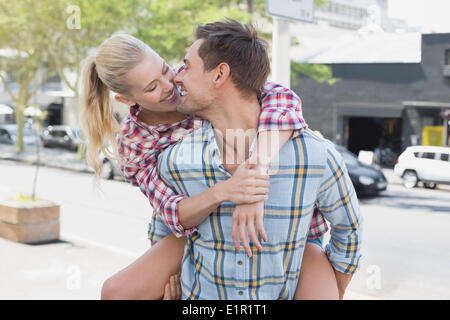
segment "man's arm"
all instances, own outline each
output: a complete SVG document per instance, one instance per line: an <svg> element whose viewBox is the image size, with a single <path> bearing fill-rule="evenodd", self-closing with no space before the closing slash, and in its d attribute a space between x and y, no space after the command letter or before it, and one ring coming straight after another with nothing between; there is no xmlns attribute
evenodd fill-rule
<svg viewBox="0 0 450 320"><path fill-rule="evenodd" d="M327 256L335 271L340 297L342 299L353 274L357 271L359 267L362 229L361 225L363 220L360 214L359 205L355 190L349 176L344 162L342 157L336 150L331 142L327 141L328 147L326 167L318 197L318 207L326 219L330 223L331 231L331 238L330 242L325 249Z"/></svg>

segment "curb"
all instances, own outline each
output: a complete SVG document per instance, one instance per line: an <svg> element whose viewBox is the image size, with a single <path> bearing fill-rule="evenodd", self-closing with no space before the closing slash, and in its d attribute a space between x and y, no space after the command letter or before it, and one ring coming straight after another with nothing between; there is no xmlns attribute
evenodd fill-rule
<svg viewBox="0 0 450 320"><path fill-rule="evenodd" d="M51 168L60 169L75 172L88 173L92 173L94 172L88 169L78 169L70 167L51 164L45 162L41 162L40 161L39 166ZM20 159L12 157L0 157L0 160L5 160L18 162L23 163L29 165L33 165L33 166L37 165L37 161L31 161L24 159Z"/></svg>

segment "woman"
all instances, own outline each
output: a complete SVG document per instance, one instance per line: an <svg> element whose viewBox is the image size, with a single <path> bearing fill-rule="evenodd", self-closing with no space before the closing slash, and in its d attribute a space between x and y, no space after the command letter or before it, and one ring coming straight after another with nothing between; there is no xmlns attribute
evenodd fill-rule
<svg viewBox="0 0 450 320"><path fill-rule="evenodd" d="M177 276L180 272L182 258L186 239L178 236L191 234L203 220L224 201L230 201L238 205L247 205L266 200L268 192L268 176L257 171L260 162L267 165L280 149L267 153L263 147L269 143L270 130L279 130L281 146L292 136L293 130L300 130L306 127L296 103L289 105L282 101L276 101L286 105L279 106L288 119L283 123L279 110L274 110L273 99L289 91L277 85L268 85L263 95L257 149L250 160L240 165L230 180L218 183L203 193L190 198L176 194L159 178L157 170L157 158L162 150L203 125L201 119L176 112L179 101L179 94L174 83L175 72L148 46L130 35L116 35L103 42L96 56L90 58L86 67L84 82L84 99L82 115L83 126L89 141L87 157L98 178L102 163L97 155L100 149L107 156L118 159L125 177L140 188L149 199L157 217L161 218L173 233L160 239L156 236L159 227L150 231L150 237L154 245L142 256L129 266L107 280L102 287L102 299L147 299L178 298L180 290ZM338 299L338 290L333 270L317 240L311 239L305 248L299 284L294 297L300 299ZM130 115L124 120L121 131L113 115L109 100L111 90L116 94L115 99L130 106ZM254 221L263 239L265 235L262 220ZM263 249L256 237L249 229L249 235L259 250ZM313 223L324 224L320 213L315 213ZM116 135L120 131L119 144L116 143ZM246 239L241 235L241 240L244 244ZM257 161L258 155L263 161ZM107 149L108 144L113 151ZM244 245L247 252L251 251Z"/></svg>

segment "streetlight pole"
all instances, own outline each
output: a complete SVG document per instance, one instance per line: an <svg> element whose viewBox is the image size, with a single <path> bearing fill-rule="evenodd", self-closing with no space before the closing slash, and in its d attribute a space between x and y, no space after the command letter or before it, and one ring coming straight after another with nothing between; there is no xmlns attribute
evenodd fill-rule
<svg viewBox="0 0 450 320"><path fill-rule="evenodd" d="M284 19L278 17L274 17L273 20L272 52L272 77L273 81L282 85L290 89L290 51L291 47L290 28L290 22Z"/></svg>

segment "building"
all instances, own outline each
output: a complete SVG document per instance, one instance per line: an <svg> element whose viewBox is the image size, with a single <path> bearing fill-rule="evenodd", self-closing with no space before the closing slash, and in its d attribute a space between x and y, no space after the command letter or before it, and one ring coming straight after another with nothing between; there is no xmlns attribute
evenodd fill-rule
<svg viewBox="0 0 450 320"><path fill-rule="evenodd" d="M333 50L334 57L330 54L323 53L322 59L316 59L315 63L324 63L331 67L334 77L340 79L335 85L321 84L299 74L298 85L293 88L302 98L304 115L311 128L318 130L325 136L338 144L343 145L356 154L361 150L373 151L377 148L389 147L398 155L406 146L420 144L449 144L449 120L443 116L450 108L450 34L417 34L420 46L416 49L416 42L410 39L391 38L387 36L380 36L373 39L355 41L352 48L350 40L349 45ZM404 55L408 56L407 61L394 61ZM370 55L373 62L363 61L366 55ZM341 62L339 57L346 57ZM375 62L382 58L382 62Z"/></svg>
<svg viewBox="0 0 450 320"><path fill-rule="evenodd" d="M387 11L387 0L331 0L326 5L316 8L314 13L315 17L315 22L321 24L325 23L332 27L351 30L357 30L368 24L370 19L375 20L373 22L382 26L387 32L390 27Z"/></svg>

